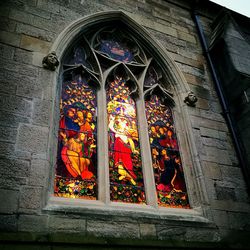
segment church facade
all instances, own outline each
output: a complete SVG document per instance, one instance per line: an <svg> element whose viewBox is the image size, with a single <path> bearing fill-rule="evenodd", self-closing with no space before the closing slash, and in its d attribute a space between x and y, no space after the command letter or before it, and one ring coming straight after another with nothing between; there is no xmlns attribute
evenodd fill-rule
<svg viewBox="0 0 250 250"><path fill-rule="evenodd" d="M0 85L1 104L0 135L1 149L0 157L1 167L0 246L4 249L167 249L197 248L202 249L247 249L250 232L250 172L249 131L250 41L249 18L228 10L208 1L178 0L140 0L132 1L106 0L87 1L73 0L13 0L0 2L1 25L0 30Z"/></svg>

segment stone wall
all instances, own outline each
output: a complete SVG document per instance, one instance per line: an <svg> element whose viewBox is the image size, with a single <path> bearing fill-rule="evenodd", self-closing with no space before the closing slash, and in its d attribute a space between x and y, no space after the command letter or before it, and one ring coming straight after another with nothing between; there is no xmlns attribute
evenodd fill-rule
<svg viewBox="0 0 250 250"><path fill-rule="evenodd" d="M1 204L0 208L1 248L6 249L31 249L35 247L49 249L53 246L63 249L69 246L89 249L97 247L109 248L130 247L130 249L165 247L179 248L190 247L230 247L247 248L247 242L250 235L250 206L245 183L225 120L221 114L221 109L207 63L204 57L195 25L191 17L189 1L137 0L101 0L97 1L89 0L2 0L0 8L1 21L0 30L0 100L1 104L0 121L0 157L1 167L0 190ZM179 67L191 89L199 99L195 108L188 107L197 149L197 158L201 166L208 196L206 221L184 222L180 213L170 212L169 216L141 214L132 211L120 214L113 211L99 211L67 209L59 206L57 210L45 209L51 175L49 138L52 127L52 110L55 100L54 91L54 72L42 69L42 59L49 51L55 40L63 30L75 20L97 12L111 10L121 10L149 31L154 38L159 41ZM201 9L202 23L208 35L210 31L209 25L218 8L208 4L205 12Z"/></svg>
<svg viewBox="0 0 250 250"><path fill-rule="evenodd" d="M215 20L213 24L214 28L220 26L223 31L223 35L217 35L219 29L215 28L212 36L214 37L212 44L210 46L212 55L218 71L226 98L229 104L229 108L232 115L238 131L238 136L241 140L242 147L245 152L245 159L248 171L250 173L250 154L249 129L250 125L249 116L250 105L249 98L250 74L249 65L250 46L249 39L247 35L249 31L245 28L250 22L248 18L244 17L239 17L238 15L225 12L222 11L220 20ZM219 50L222 53L218 53Z"/></svg>

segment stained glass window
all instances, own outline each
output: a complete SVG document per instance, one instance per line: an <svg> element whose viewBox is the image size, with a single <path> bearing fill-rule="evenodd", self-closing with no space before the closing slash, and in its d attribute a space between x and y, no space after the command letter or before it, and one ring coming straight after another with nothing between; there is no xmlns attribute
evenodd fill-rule
<svg viewBox="0 0 250 250"><path fill-rule="evenodd" d="M92 82L79 74L77 74L70 80L66 79L63 83L62 90L60 108L59 136L57 162L54 192L56 196L65 197L91 199L97 199L97 158L96 153L97 142L96 129L97 125L96 120L97 111L96 106L96 92Z"/></svg>
<svg viewBox="0 0 250 250"><path fill-rule="evenodd" d="M116 201L134 203L145 203L145 195L142 172L141 156L138 133L137 116L135 101L130 96L130 92L125 80L120 77L116 77L110 84L107 91L107 101L108 123L109 145L109 161L110 183L110 192L112 201Z"/></svg>
<svg viewBox="0 0 250 250"><path fill-rule="evenodd" d="M149 131L152 160L152 166L154 171L154 175L158 200L158 204L161 206L174 207L189 208L189 204L187 194L181 159L175 131L173 117L171 109L169 106L165 105L157 95L152 95L150 99L145 102L146 110L146 115Z"/></svg>
<svg viewBox="0 0 250 250"><path fill-rule="evenodd" d="M127 203L134 204L138 207L149 204L157 208L156 196L160 207L173 207L188 208L189 204L183 170L183 166L177 140L176 131L171 107L175 104L167 76L147 48L122 26L110 27L90 29L86 33L79 36L76 42L70 46L62 61L61 76L62 82L60 100L60 116L58 136L58 147L54 183L54 196L68 198L74 198L92 200L100 200L107 203L110 201L123 204ZM149 133L150 140L148 144L140 144L140 139L147 140L138 136ZM148 195L149 183L155 183L154 192ZM152 165L142 157L152 154ZM144 104L142 100L145 100L146 114L142 108ZM141 106L138 113L137 102ZM148 130L142 131L148 124ZM110 200L106 199L108 191ZM99 104L97 107L97 95ZM106 151L109 155L103 155Z"/></svg>

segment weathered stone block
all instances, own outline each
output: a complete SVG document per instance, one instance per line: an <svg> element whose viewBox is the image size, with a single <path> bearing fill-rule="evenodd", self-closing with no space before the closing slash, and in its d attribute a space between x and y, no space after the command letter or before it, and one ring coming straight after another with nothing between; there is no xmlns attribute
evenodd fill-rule
<svg viewBox="0 0 250 250"><path fill-rule="evenodd" d="M189 34L185 32L179 31L177 31L177 34L178 38L186 41L192 43L196 44L197 43L196 38L194 35Z"/></svg>
<svg viewBox="0 0 250 250"><path fill-rule="evenodd" d="M25 50L19 49L18 48L15 50L14 59L13 57L14 61L16 61L21 63L30 64L32 63L32 53Z"/></svg>
<svg viewBox="0 0 250 250"><path fill-rule="evenodd" d="M30 6L26 6L25 10L26 12L35 16L41 17L46 19L50 19L51 17L51 13L49 9L45 10L42 10L41 8Z"/></svg>
<svg viewBox="0 0 250 250"><path fill-rule="evenodd" d="M210 103L207 99L199 98L198 99L198 100L196 104L196 107L204 110L209 110L210 108Z"/></svg>
<svg viewBox="0 0 250 250"><path fill-rule="evenodd" d="M185 27L178 23L177 24L175 23L171 23L171 27L175 28L178 32L179 31L186 33L189 33L189 29L186 27Z"/></svg>
<svg viewBox="0 0 250 250"><path fill-rule="evenodd" d="M207 137L220 139L219 133L218 130L207 128L201 127L200 130L201 136Z"/></svg>
<svg viewBox="0 0 250 250"><path fill-rule="evenodd" d="M162 19L169 22L169 24L171 23L172 19L169 14L170 13L170 9L167 7L165 5L163 9L161 5L161 9L160 7L156 5L152 5L151 8L152 15L158 19L158 17L162 17L160 18Z"/></svg>
<svg viewBox="0 0 250 250"><path fill-rule="evenodd" d="M215 222L217 226L225 228L228 228L229 227L228 214L226 211L216 210L212 210L214 222Z"/></svg>
<svg viewBox="0 0 250 250"><path fill-rule="evenodd" d="M225 123L225 119L223 118L222 114L220 114L213 112L205 110L200 110L200 114L202 118L211 119L209 120L219 121Z"/></svg>
<svg viewBox="0 0 250 250"><path fill-rule="evenodd" d="M205 71L198 68L192 67L188 65L182 63L176 62L176 63L183 73L187 73L198 77L200 78L204 78L205 74L204 76ZM207 99L209 98L205 98L207 97L207 91L205 89L203 92L203 88L199 89L198 90L199 86L195 85L194 85L192 90L199 93L198 97L199 96L204 98ZM196 87L198 88L196 90L195 87ZM205 95L206 97L204 97Z"/></svg>
<svg viewBox="0 0 250 250"><path fill-rule="evenodd" d="M44 126L48 126L49 122L49 118L51 114L51 102L46 100L42 100L36 99L34 102L34 107L32 115L32 123L38 125Z"/></svg>
<svg viewBox="0 0 250 250"><path fill-rule="evenodd" d="M46 181L48 177L49 170L48 161L39 159L33 159L31 162L31 167L29 180L29 184L33 186L44 186L46 185Z"/></svg>
<svg viewBox="0 0 250 250"><path fill-rule="evenodd" d="M195 229L189 228L191 229L188 229L185 235L185 240L189 241L202 242L217 242L220 240L220 236L218 231L217 230L201 229Z"/></svg>
<svg viewBox="0 0 250 250"><path fill-rule="evenodd" d="M24 116L28 116L28 118L31 114L31 111L32 103L28 100L21 97L7 95L3 95L3 93L0 97L0 109L3 110L17 114L21 114Z"/></svg>
<svg viewBox="0 0 250 250"><path fill-rule="evenodd" d="M1 111L0 113L0 117L1 125L5 126L14 127L18 127L20 123L29 123L31 119L25 116L10 113L9 111Z"/></svg>
<svg viewBox="0 0 250 250"><path fill-rule="evenodd" d="M1 142L0 145L0 157L8 157L13 155L15 150L15 146L14 142L10 143L11 142Z"/></svg>
<svg viewBox="0 0 250 250"><path fill-rule="evenodd" d="M227 147L229 147L227 142L225 141L220 140L215 138L212 138L202 137L202 141L203 145L211 147L217 147L219 149L225 149L225 150L229 148Z"/></svg>
<svg viewBox="0 0 250 250"><path fill-rule="evenodd" d="M8 190L0 189L0 199L2 202L0 208L0 213L7 214L11 214L17 212L18 206L18 200L19 192L16 190Z"/></svg>
<svg viewBox="0 0 250 250"><path fill-rule="evenodd" d="M28 182L28 178L24 177L8 176L8 179L0 179L0 187L4 189L13 189L17 190L22 186L27 184Z"/></svg>
<svg viewBox="0 0 250 250"><path fill-rule="evenodd" d="M34 16L32 14L26 13L24 15L24 12L16 9L12 8L10 11L9 17L14 20L24 23L31 24L31 25L33 24Z"/></svg>
<svg viewBox="0 0 250 250"><path fill-rule="evenodd" d="M188 73L184 73L184 75L186 79L189 84L200 85L202 85L203 79Z"/></svg>
<svg viewBox="0 0 250 250"><path fill-rule="evenodd" d="M10 45L18 47L20 44L20 42L21 36L18 34L5 31L0 31L0 42Z"/></svg>
<svg viewBox="0 0 250 250"><path fill-rule="evenodd" d="M236 201L236 196L233 188L226 187L217 185L216 184L215 188L217 196L217 199L220 200L231 200Z"/></svg>
<svg viewBox="0 0 250 250"><path fill-rule="evenodd" d="M145 239L151 238L155 238L156 236L156 228L154 224L149 224L141 223L140 225L139 223L140 230L140 234L141 238L147 238Z"/></svg>
<svg viewBox="0 0 250 250"><path fill-rule="evenodd" d="M0 215L0 222L1 220L0 226L0 230L5 232L16 231L17 229L17 219L15 215Z"/></svg>
<svg viewBox="0 0 250 250"><path fill-rule="evenodd" d="M175 240L184 240L184 239L186 232L187 229L183 227L164 226L161 225L156 225L156 227L157 235L158 239L163 240L170 240L168 239Z"/></svg>
<svg viewBox="0 0 250 250"><path fill-rule="evenodd" d="M87 222L87 233L90 235L101 237L105 237L126 238L139 238L140 234L139 227L137 223L125 223L124 221L121 225L121 222L116 222L114 221L110 222L100 221L90 220L88 221Z"/></svg>
<svg viewBox="0 0 250 250"><path fill-rule="evenodd" d="M30 167L30 163L29 161L17 159L9 157L10 158L1 158L0 161L1 166L0 171L1 176L3 176L3 182L5 182L9 181L11 177L26 177L29 175Z"/></svg>
<svg viewBox="0 0 250 250"><path fill-rule="evenodd" d="M50 216L49 221L49 230L53 232L60 231L77 232L81 232L84 236L86 229L86 220L78 218L71 218L60 216L62 217L54 216Z"/></svg>
<svg viewBox="0 0 250 250"><path fill-rule="evenodd" d="M205 154L204 148L201 140L200 130L198 129L193 129L193 133L196 143L197 150L198 150L200 154Z"/></svg>
<svg viewBox="0 0 250 250"><path fill-rule="evenodd" d="M78 13L71 9L60 6L60 16L67 17L67 20L75 20L81 17L82 15L79 13Z"/></svg>
<svg viewBox="0 0 250 250"><path fill-rule="evenodd" d="M170 53L171 57L177 62L181 63L194 67L198 68L202 70L204 69L203 65L199 62L195 60L185 57L185 55L181 55L174 53Z"/></svg>
<svg viewBox="0 0 250 250"><path fill-rule="evenodd" d="M220 210L230 211L239 212L244 212L249 213L250 209L250 207L249 203L243 202L237 202L230 200L212 200L211 203L212 208Z"/></svg>
<svg viewBox="0 0 250 250"><path fill-rule="evenodd" d="M227 166L223 165L224 166L221 166L222 177L225 182L230 183L234 187L244 188L245 187L245 183L242 171L240 168L236 167Z"/></svg>
<svg viewBox="0 0 250 250"><path fill-rule="evenodd" d="M25 35L21 35L21 39L20 46L21 48L26 49L30 51L36 51L46 53L48 53L51 46L51 43L29 36Z"/></svg>
<svg viewBox="0 0 250 250"><path fill-rule="evenodd" d="M0 76L1 80L0 81L0 94L2 91L2 93L14 95L16 91L16 85L12 84L10 85L8 81L5 79L6 80L2 80L2 76ZM3 75L5 75L4 73Z"/></svg>
<svg viewBox="0 0 250 250"><path fill-rule="evenodd" d="M30 77L26 77L26 79L23 79L17 87L17 94L24 97L31 98L42 98L43 96L43 90L42 86L37 83L34 79Z"/></svg>
<svg viewBox="0 0 250 250"><path fill-rule="evenodd" d="M0 141L10 142L14 143L16 139L17 134L17 130L16 128L6 127L0 126Z"/></svg>
<svg viewBox="0 0 250 250"><path fill-rule="evenodd" d="M209 162L203 161L204 168L202 169L204 169L204 173L207 178L210 178L216 180L221 180L222 178L221 173L221 169L218 164L213 162Z"/></svg>
<svg viewBox="0 0 250 250"><path fill-rule="evenodd" d="M55 39L55 35L54 32L49 31L41 29L41 28L34 27L26 24L20 23L19 24L18 22L16 30L18 32L16 33L23 34L30 36L50 42L54 39Z"/></svg>
<svg viewBox="0 0 250 250"><path fill-rule="evenodd" d="M210 98L210 91L207 89L201 86L195 85L190 85L191 90L192 90L197 96L198 97L209 100Z"/></svg>
<svg viewBox="0 0 250 250"><path fill-rule="evenodd" d="M126 14L136 21L137 22L145 27L147 27L162 33L167 34L171 36L177 37L177 33L176 30L170 27L168 27L165 25L157 23L150 19L143 17L145 16L140 16L136 14L134 14L127 12Z"/></svg>
<svg viewBox="0 0 250 250"><path fill-rule="evenodd" d="M22 185L26 185L27 183L27 177L29 174L29 161L23 160L19 160L14 158L9 158L11 157L14 156L19 157L15 155L16 153L8 154L10 155L5 154L2 156L7 157L10 159L4 158L0 159L1 168L0 170L0 174L3 178L0 178L0 187L4 189L16 189L18 190Z"/></svg>
<svg viewBox="0 0 250 250"><path fill-rule="evenodd" d="M46 215L37 215L39 216L33 215L20 215L18 222L18 229L19 231L28 232L44 232L48 230L48 216Z"/></svg>
<svg viewBox="0 0 250 250"><path fill-rule="evenodd" d="M47 0L37 0L37 7L40 9L42 9L46 11L50 11L49 12L58 14L60 11L60 5L56 4L52 2L48 2Z"/></svg>
<svg viewBox="0 0 250 250"><path fill-rule="evenodd" d="M209 119L211 117L204 118L200 117L197 115L195 116L191 116L191 119L193 127L197 128L201 127L210 129L217 130L220 138L220 131L223 131L228 132L228 128L226 124L226 123L213 120Z"/></svg>
<svg viewBox="0 0 250 250"><path fill-rule="evenodd" d="M19 202L20 206L19 206L20 208L29 209L38 209L41 207L42 193L42 188L36 187L28 187L26 186L22 188L20 192L20 200Z"/></svg>
<svg viewBox="0 0 250 250"><path fill-rule="evenodd" d="M202 158L205 160L213 162L218 162L216 163L227 165L231 165L232 163L231 158L230 160L230 155L228 154L228 150L224 150L213 147L210 147L204 146L207 158Z"/></svg>
<svg viewBox="0 0 250 250"><path fill-rule="evenodd" d="M47 128L30 125L25 124L21 124L19 127L19 132L18 134L16 148L19 150L31 152L36 153L45 153L47 150L48 130Z"/></svg>
<svg viewBox="0 0 250 250"><path fill-rule="evenodd" d="M2 44L0 44L0 56L1 58L12 59L14 54L15 49L14 47Z"/></svg>

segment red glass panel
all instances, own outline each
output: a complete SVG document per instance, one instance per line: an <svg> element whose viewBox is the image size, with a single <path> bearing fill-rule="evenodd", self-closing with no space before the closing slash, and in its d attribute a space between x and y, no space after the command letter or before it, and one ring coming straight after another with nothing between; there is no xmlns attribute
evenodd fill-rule
<svg viewBox="0 0 250 250"><path fill-rule="evenodd" d="M146 110L146 115L148 124L153 167L154 172L157 196L158 196L158 205L163 206L172 207L189 208L189 204L184 177L181 159L175 131L172 113L170 107L164 105L156 95L152 95L150 100L145 102Z"/></svg>
<svg viewBox="0 0 250 250"><path fill-rule="evenodd" d="M64 81L62 88L60 111L60 117L58 137L58 148L55 181L54 196L90 199L97 199L97 168L96 119L96 91L89 84L86 80L79 75L70 81Z"/></svg>
<svg viewBox="0 0 250 250"><path fill-rule="evenodd" d="M110 85L107 92L107 105L108 119L109 141L109 161L110 183L111 184L110 189L111 200L114 201L134 203L145 203L145 197L140 150L136 118L136 106L134 100L129 95L130 92L125 80L117 77Z"/></svg>

